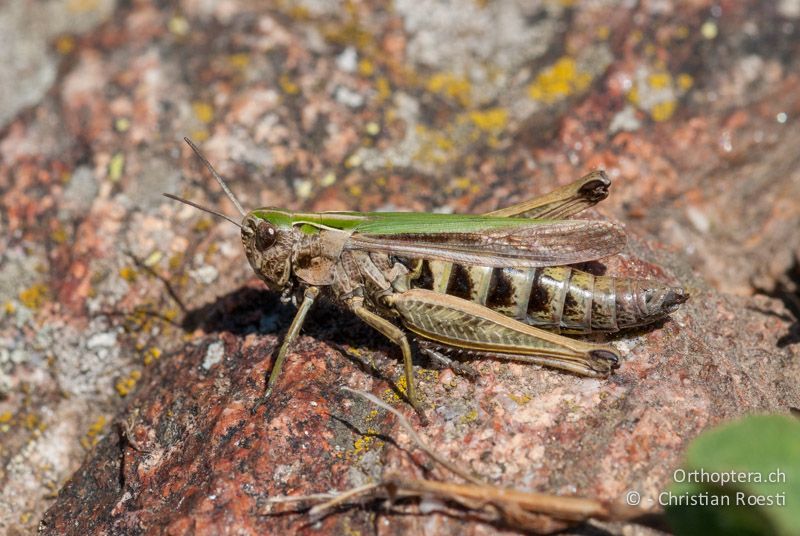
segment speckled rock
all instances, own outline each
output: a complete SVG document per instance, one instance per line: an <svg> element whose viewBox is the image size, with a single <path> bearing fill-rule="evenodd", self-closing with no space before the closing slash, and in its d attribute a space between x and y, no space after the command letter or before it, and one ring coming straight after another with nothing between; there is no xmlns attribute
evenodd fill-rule
<svg viewBox="0 0 800 536"><path fill-rule="evenodd" d="M438 514L396 515L372 507L344 510L312 523L304 513L275 513L265 504L267 497L345 489L394 471L422 475L421 457L391 445L410 446L391 416L341 394L340 385L370 390L408 411L397 395L398 355L388 342L327 304L313 313L270 404L250 413L292 312L255 280L241 252L237 228L164 199L161 192L178 194L232 215L234 210L180 139L191 136L248 207L271 205L306 210L391 209L484 212L546 191L600 167L614 180L611 196L590 215L623 224L631 239L624 254L603 262L609 272L681 282L693 297L668 323L611 340L626 354L618 372L608 380L587 380L529 366L487 360L474 363L481 377L473 383L446 370L417 369L432 424L421 432L435 448L499 485L620 500L629 489L652 501L669 481L687 443L703 430L735 415L800 407L798 264L800 216L798 13L794 2L643 2L624 10L615 2L562 2L396 3L311 1L276 4L234 0L182 3L47 2L49 10L88 9L42 24L42 12L0 7L0 29L36 19L17 41L19 65L6 63L0 98L0 533L29 533L41 522L42 533L394 533L489 534L506 530Z"/></svg>

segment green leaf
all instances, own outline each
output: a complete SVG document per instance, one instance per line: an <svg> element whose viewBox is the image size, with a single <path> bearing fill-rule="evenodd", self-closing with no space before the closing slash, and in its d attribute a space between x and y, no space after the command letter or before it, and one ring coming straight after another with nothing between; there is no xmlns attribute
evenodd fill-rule
<svg viewBox="0 0 800 536"><path fill-rule="evenodd" d="M696 438L687 450L685 468L677 470L673 475L674 483L660 498L673 529L680 535L800 535L800 421L792 417L781 415L751 416L713 429Z"/></svg>

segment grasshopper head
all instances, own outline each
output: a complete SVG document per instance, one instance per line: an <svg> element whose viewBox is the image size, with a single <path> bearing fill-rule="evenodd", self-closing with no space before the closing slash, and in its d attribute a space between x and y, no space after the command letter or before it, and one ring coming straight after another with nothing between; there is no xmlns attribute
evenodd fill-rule
<svg viewBox="0 0 800 536"><path fill-rule="evenodd" d="M288 287L291 274L291 265L294 237L290 219L285 211L261 209L246 213L224 180L203 156L191 140L183 138L213 176L244 219L241 225L225 214L206 208L191 201L167 193L163 195L224 219L241 228L242 240L249 263L259 277L276 290L282 290Z"/></svg>
<svg viewBox="0 0 800 536"><path fill-rule="evenodd" d="M251 266L258 276L274 289L281 290L287 286L291 273L291 259L293 248L293 234L291 228L284 227L277 225L260 214L251 213L245 216L241 227L242 239L247 258Z"/></svg>

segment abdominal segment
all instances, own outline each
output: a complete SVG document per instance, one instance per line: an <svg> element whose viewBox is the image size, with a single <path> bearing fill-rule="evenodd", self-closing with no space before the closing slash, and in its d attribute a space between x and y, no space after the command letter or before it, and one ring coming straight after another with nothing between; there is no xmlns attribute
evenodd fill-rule
<svg viewBox="0 0 800 536"><path fill-rule="evenodd" d="M411 282L412 287L431 290L469 300L531 325L558 332L573 333L610 332L650 324L666 317L689 297L681 287L672 287L656 281L594 275L565 266L534 268L497 268L462 265L438 261L421 261L416 276Z"/></svg>

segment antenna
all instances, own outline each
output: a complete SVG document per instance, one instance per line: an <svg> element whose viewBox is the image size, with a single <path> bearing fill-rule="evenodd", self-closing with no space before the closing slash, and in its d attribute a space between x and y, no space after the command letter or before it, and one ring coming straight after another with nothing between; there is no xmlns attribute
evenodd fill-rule
<svg viewBox="0 0 800 536"><path fill-rule="evenodd" d="M194 143L187 137L184 137L184 141L189 145L197 156L205 165L220 185L228 197L233 203L243 217L247 215L246 214L241 205L223 179L216 171L213 167L201 153ZM191 205L211 213L218 214L178 198L174 198L177 200Z"/></svg>
<svg viewBox="0 0 800 536"><path fill-rule="evenodd" d="M168 193L163 193L164 196L169 198L180 202L193 207L200 210L225 219L240 228L242 228L241 224L235 221L231 218L226 215L204 207L188 200L179 197Z"/></svg>

